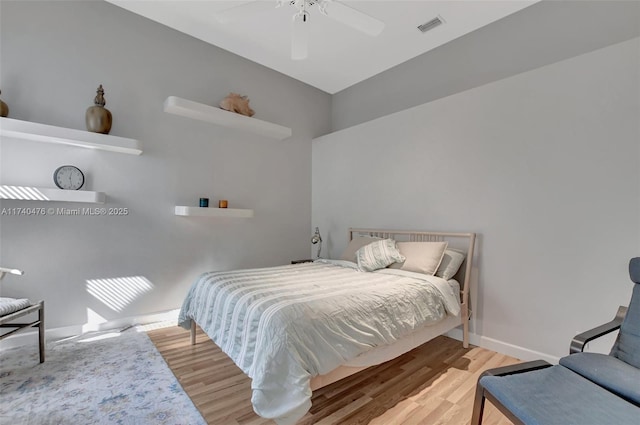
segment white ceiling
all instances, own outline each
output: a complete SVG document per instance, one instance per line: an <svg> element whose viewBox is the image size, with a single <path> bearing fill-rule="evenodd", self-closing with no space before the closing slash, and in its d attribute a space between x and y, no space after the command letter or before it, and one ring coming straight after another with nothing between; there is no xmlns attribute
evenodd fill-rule
<svg viewBox="0 0 640 425"><path fill-rule="evenodd" d="M372 37L321 14L315 5L310 11L309 57L302 61L291 60L291 20L295 10L291 5L275 9L276 0L261 0L264 4L264 10L249 15L235 22L223 24L216 19L216 13L249 2L245 1L193 0L105 0L111 3L285 74L331 94L335 93L452 40L533 4L540 0L459 0L437 1L425 0L403 1L339 1L348 6L384 22L386 27L378 37ZM438 16L446 23L426 33L421 33L416 27ZM331 4L326 11L331 15Z"/></svg>

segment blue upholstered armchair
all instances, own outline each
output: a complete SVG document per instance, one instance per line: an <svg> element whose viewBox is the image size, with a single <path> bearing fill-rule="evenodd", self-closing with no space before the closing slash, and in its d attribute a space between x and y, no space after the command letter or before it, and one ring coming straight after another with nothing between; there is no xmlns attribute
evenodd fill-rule
<svg viewBox="0 0 640 425"><path fill-rule="evenodd" d="M571 343L569 356L560 359L559 365L553 366L543 361L537 361L488 370L483 373L478 381L471 425L481 425L485 399L489 400L515 424L531 424L548 425L557 424L602 425L606 424L627 425L640 425L640 258L632 258L629 265L630 278L634 283L631 301L628 308L620 307L613 321L576 336ZM619 334L609 355L582 352L589 341L619 329Z"/></svg>

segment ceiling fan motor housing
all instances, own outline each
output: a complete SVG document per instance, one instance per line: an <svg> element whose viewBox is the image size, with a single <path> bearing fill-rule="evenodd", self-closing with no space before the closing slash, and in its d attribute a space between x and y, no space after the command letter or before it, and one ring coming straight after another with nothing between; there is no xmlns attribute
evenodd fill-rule
<svg viewBox="0 0 640 425"><path fill-rule="evenodd" d="M299 10L299 14L306 16L308 15L307 8L309 8L316 4L317 4L320 12L326 15L327 14L326 7L333 0L292 0L288 3L295 7ZM285 3L284 1L280 3Z"/></svg>

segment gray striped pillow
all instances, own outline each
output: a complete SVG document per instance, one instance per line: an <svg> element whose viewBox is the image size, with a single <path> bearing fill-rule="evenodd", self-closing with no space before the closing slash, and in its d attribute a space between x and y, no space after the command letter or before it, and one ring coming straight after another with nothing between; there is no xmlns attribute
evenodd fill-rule
<svg viewBox="0 0 640 425"><path fill-rule="evenodd" d="M356 257L358 266L361 271L372 271L384 268L396 262L401 262L405 261L405 257L401 255L396 245L396 241L392 239L384 239L366 245L357 250Z"/></svg>

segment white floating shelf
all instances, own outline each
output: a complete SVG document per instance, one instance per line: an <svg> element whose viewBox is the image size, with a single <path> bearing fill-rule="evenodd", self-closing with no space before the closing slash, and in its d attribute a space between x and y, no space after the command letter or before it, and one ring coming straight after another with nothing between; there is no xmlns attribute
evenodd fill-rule
<svg viewBox="0 0 640 425"><path fill-rule="evenodd" d="M180 216L189 216L212 217L226 217L249 218L254 217L254 211L251 209L242 209L220 208L193 207L187 206L175 206L175 215Z"/></svg>
<svg viewBox="0 0 640 425"><path fill-rule="evenodd" d="M108 151L128 154L139 155L143 152L138 140L73 129L64 128L55 126L42 124L8 118L0 118L0 136L4 137L21 139L40 142L61 144Z"/></svg>
<svg viewBox="0 0 640 425"><path fill-rule="evenodd" d="M0 199L36 201L55 201L68 202L91 203L103 204L106 197L104 192L98 192L79 190L65 190L24 186L18 186L0 185Z"/></svg>
<svg viewBox="0 0 640 425"><path fill-rule="evenodd" d="M283 140L292 136L292 130L289 128L232 112L227 111L220 108L207 105L195 102L174 96L169 96L164 103L164 111L168 113L216 124L222 126L250 132L260 135L279 140Z"/></svg>

